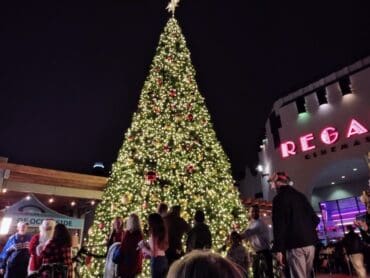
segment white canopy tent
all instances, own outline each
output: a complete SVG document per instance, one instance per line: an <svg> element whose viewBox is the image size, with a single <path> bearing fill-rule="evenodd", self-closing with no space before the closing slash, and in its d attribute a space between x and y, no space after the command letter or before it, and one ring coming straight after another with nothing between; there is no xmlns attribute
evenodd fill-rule
<svg viewBox="0 0 370 278"><path fill-rule="evenodd" d="M8 208L4 209L1 223L0 232L2 231L3 234L9 231L15 230L18 222L22 221L28 223L30 227L39 227L44 219L54 219L58 223L64 224L69 230L78 231L80 236L82 235L84 226L84 219L75 218L64 215L57 212L51 209L46 206L41 202L32 194L22 199Z"/></svg>

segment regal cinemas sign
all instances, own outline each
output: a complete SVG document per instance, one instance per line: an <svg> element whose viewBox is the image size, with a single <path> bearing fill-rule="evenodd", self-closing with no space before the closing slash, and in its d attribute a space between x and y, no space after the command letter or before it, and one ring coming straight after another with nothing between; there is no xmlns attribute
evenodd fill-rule
<svg viewBox="0 0 370 278"><path fill-rule="evenodd" d="M314 151L317 147L317 143L322 143L327 146L330 146L329 151L334 152L341 149L345 149L350 146L346 143L339 146L333 146L339 139L340 137L345 136L347 139L355 137L369 132L365 126L355 119L351 119L350 123L348 125L347 129L341 132L334 127L330 126L323 128L319 134L310 133L306 134L300 137L298 142L292 141L286 141L281 144L280 147L282 157L285 158L291 157L296 155L299 151L303 153L307 153L305 157L306 159L310 159L312 157L316 157L319 155L323 155L328 152L328 148L321 149L318 151ZM362 143L355 139L354 145L358 145ZM368 141L370 141L369 137L364 138Z"/></svg>

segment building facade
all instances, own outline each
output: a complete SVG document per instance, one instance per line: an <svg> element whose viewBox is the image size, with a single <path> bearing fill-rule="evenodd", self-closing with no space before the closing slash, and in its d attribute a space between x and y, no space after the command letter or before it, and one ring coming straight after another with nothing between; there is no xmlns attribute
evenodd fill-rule
<svg viewBox="0 0 370 278"><path fill-rule="evenodd" d="M369 171L370 132L370 56L319 80L276 101L266 123L266 137L261 144L261 149L259 155L259 168L262 188L264 199L271 200L275 193L271 190L267 181L269 174L275 171L285 171L294 182L293 186L310 198L315 209L319 211L319 203L328 200L335 200L360 195L362 191L368 189Z"/></svg>

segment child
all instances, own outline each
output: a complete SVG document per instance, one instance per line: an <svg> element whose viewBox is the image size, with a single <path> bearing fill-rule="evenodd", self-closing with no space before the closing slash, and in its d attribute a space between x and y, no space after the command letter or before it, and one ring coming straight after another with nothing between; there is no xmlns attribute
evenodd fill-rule
<svg viewBox="0 0 370 278"><path fill-rule="evenodd" d="M246 249L242 244L242 240L240 234L235 231L233 231L230 236L231 244L231 246L227 252L227 258L234 262L245 274L247 277L249 263L248 262L248 254Z"/></svg>

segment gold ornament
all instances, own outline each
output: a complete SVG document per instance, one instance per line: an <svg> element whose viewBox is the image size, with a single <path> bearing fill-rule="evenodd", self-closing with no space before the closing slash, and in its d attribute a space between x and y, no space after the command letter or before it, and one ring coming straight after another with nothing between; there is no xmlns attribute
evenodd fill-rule
<svg viewBox="0 0 370 278"><path fill-rule="evenodd" d="M129 203L129 199L128 194L124 194L121 199L122 204L126 205L127 204Z"/></svg>

